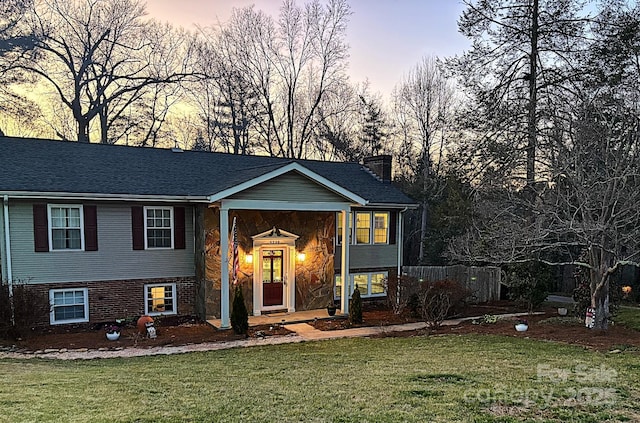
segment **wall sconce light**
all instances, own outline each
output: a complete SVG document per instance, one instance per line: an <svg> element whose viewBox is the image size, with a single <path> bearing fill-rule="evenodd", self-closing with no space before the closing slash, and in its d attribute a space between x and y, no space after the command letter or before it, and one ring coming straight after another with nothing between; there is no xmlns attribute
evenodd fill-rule
<svg viewBox="0 0 640 423"><path fill-rule="evenodd" d="M245 262L248 264L252 264L253 262L253 255L249 253L245 255Z"/></svg>
<svg viewBox="0 0 640 423"><path fill-rule="evenodd" d="M304 261L306 257L306 254L303 252L299 252L298 251L297 256L298 261Z"/></svg>

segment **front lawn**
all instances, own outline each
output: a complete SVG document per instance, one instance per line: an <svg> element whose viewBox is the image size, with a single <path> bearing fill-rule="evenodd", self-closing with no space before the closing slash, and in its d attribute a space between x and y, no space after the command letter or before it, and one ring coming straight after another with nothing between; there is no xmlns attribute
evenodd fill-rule
<svg viewBox="0 0 640 423"><path fill-rule="evenodd" d="M101 422L382 422L470 421L484 422L537 421L640 421L640 367L637 354L606 354L589 351L582 348L521 338L473 335L448 335L409 338L353 339L240 349L170 356L84 361L0 360L0 422L38 421Z"/></svg>
<svg viewBox="0 0 640 423"><path fill-rule="evenodd" d="M621 306L620 308L614 317L613 320L616 324L620 324L627 327L640 331L640 307Z"/></svg>

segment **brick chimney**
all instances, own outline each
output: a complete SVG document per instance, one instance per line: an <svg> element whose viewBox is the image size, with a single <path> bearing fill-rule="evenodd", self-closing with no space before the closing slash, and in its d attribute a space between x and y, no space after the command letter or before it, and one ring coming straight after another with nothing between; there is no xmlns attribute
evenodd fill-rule
<svg viewBox="0 0 640 423"><path fill-rule="evenodd" d="M379 156L368 157L363 159L363 163L365 167L366 167L380 179L386 183L391 183L392 167L392 155L377 155Z"/></svg>

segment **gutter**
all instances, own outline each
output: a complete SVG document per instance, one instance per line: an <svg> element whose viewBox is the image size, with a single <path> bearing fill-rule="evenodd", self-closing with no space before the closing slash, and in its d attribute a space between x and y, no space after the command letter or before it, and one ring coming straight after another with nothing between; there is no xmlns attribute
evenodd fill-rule
<svg viewBox="0 0 640 423"><path fill-rule="evenodd" d="M10 237L9 228L10 230L9 221L9 199L8 195L4 195L3 200L3 215L5 250L7 274L7 278L9 294L10 299L14 298L13 297L13 287L12 264L11 252ZM13 300L10 300L11 310L11 322L15 324L15 317Z"/></svg>
<svg viewBox="0 0 640 423"><path fill-rule="evenodd" d="M73 199L74 200L101 200L124 201L144 201L167 202L188 202L209 203L207 196L197 196L145 195L119 194L76 193L60 192L41 192L19 191L8 191L6 192L0 192L5 198L9 195L13 198L36 199L63 200Z"/></svg>

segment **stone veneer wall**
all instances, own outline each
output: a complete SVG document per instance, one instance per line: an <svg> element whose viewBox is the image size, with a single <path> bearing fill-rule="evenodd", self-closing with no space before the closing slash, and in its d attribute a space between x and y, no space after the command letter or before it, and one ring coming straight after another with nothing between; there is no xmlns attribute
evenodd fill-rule
<svg viewBox="0 0 640 423"><path fill-rule="evenodd" d="M195 305L195 277L180 277L178 278L165 278L122 280L43 284L28 285L30 290L41 293L48 299L50 289L88 288L89 304L89 323L112 321L118 318L133 317L135 318L144 314L144 285L149 284L176 283L177 315L195 315L196 310ZM48 313L40 324L45 326L50 324Z"/></svg>
<svg viewBox="0 0 640 423"><path fill-rule="evenodd" d="M333 294L335 213L325 212L233 210L229 212L230 229L234 216L237 217L237 226L238 242L243 254L253 251L253 241L251 237L276 227L301 237L296 241L296 251L306 253L306 260L302 263L296 262L296 311L325 307ZM209 208L204 213L206 238L205 243L205 296L207 316L220 317L220 270L221 258L220 254L219 209ZM253 265L240 260L240 280L247 308L251 312L253 308ZM230 295L230 303L233 297L232 291Z"/></svg>

